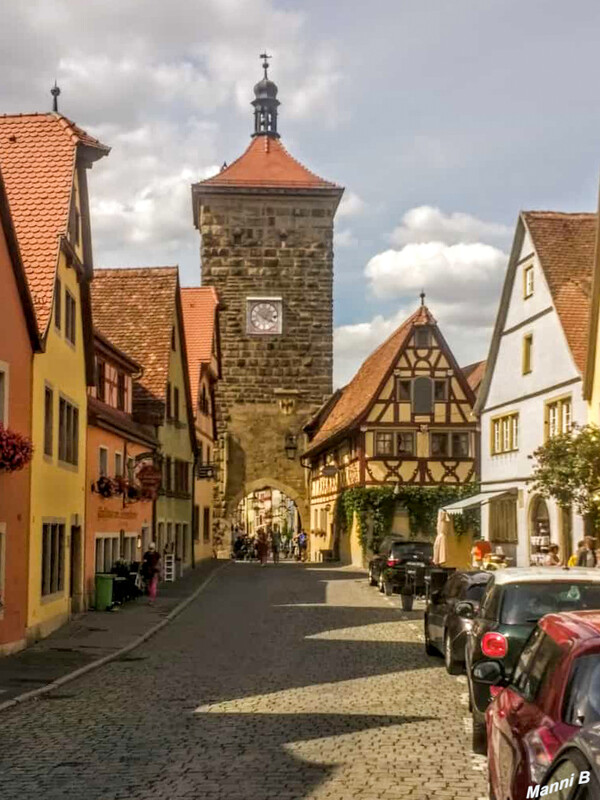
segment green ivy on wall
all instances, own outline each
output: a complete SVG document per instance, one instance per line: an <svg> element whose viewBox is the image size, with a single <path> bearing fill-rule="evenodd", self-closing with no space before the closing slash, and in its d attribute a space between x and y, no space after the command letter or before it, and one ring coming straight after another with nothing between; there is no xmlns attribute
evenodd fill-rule
<svg viewBox="0 0 600 800"><path fill-rule="evenodd" d="M479 485L474 482L458 486L442 485L427 487L418 486L378 487L359 487L345 490L338 499L336 512L339 529L350 532L355 515L357 520L359 540L364 551L369 546L375 551L385 536L391 533L396 507L404 507L408 513L410 534L432 539L435 537L438 511L441 507L479 492ZM480 518L479 509L474 509L454 517L456 535L461 535L467 530L471 530L477 537L480 529Z"/></svg>

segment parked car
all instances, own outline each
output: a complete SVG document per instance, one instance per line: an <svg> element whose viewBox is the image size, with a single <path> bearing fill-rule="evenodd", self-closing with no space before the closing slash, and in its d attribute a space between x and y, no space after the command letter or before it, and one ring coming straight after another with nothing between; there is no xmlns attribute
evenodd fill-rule
<svg viewBox="0 0 600 800"><path fill-rule="evenodd" d="M480 601L490 578L490 572L481 570L475 571L459 571L452 574L441 589L432 591L429 596L424 617L424 628L425 648L428 655L443 655L447 671L451 674L459 674L464 671L465 657L465 646L467 634L472 624L472 620L456 614L455 610L457 603L466 600L473 604L474 611L478 610Z"/></svg>
<svg viewBox="0 0 600 800"><path fill-rule="evenodd" d="M378 553L369 561L368 572L368 578L370 585L377 585L381 592L385 592L385 573L388 568L392 568L397 574L390 582L390 586L397 585L405 576L405 570L407 565L426 567L432 564L433 546L431 542L405 540L398 537L386 537L381 544Z"/></svg>
<svg viewBox="0 0 600 800"><path fill-rule="evenodd" d="M496 695L486 711L490 797L505 800L521 800L526 797L528 787L539 783L560 747L574 737L584 725L600 722L600 610L546 615L540 620L524 647L508 687L495 686L491 692ZM504 681L503 668L499 662L487 662L486 667L487 679L492 679L495 671L499 681ZM568 591L581 591L576 585Z"/></svg>
<svg viewBox="0 0 600 800"><path fill-rule="evenodd" d="M531 797L550 797L554 800L597 800L600 796L600 724L589 725L559 750L552 763L539 785L539 793L534 792L537 787L533 787ZM545 787L545 793L540 794Z"/></svg>
<svg viewBox="0 0 600 800"><path fill-rule="evenodd" d="M532 567L528 568L509 568L492 572L478 611L470 600L456 603L455 614L473 620L465 648L465 656L470 705L473 717L473 750L484 755L487 751L485 711L491 699L490 682L487 678L489 662L498 662L502 667L506 680L510 678L527 640L540 618L548 613L592 609L600 609L600 570L589 568Z"/></svg>

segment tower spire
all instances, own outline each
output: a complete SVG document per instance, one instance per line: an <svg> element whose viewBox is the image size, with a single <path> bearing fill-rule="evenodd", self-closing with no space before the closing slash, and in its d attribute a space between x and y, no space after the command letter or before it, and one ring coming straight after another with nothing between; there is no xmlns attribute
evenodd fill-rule
<svg viewBox="0 0 600 800"><path fill-rule="evenodd" d="M51 88L50 92L53 98L53 112L58 114L58 96L60 95L61 91L57 84L55 79L55 85Z"/></svg>
<svg viewBox="0 0 600 800"><path fill-rule="evenodd" d="M278 88L276 84L268 78L269 60L272 57L265 52L259 56L262 60L262 67L264 71L264 76L254 87L255 98L252 102L254 109L254 118L255 126L253 136L258 136L262 135L278 138L277 123L278 107L280 103L277 99Z"/></svg>

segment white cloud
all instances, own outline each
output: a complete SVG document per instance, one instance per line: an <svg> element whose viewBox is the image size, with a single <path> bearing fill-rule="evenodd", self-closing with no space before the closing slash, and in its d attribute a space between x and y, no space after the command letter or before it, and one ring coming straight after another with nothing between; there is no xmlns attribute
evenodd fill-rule
<svg viewBox="0 0 600 800"><path fill-rule="evenodd" d="M390 237L393 244L398 245L439 241L447 244L489 242L498 242L503 244L508 241L512 233L512 229L504 225L483 221L467 213L457 212L446 214L436 207L424 205L410 209L404 214L400 225L394 229Z"/></svg>
<svg viewBox="0 0 600 800"><path fill-rule="evenodd" d="M339 230L334 232L334 247L345 248L354 246L359 242L350 228Z"/></svg>
<svg viewBox="0 0 600 800"><path fill-rule="evenodd" d="M351 192L345 192L336 213L336 217L339 218L355 216L361 213L365 209L365 204L358 194Z"/></svg>

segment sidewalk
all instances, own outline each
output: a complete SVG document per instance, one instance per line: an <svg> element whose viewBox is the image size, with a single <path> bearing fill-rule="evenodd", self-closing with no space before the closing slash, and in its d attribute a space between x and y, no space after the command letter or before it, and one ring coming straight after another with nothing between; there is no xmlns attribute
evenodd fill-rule
<svg viewBox="0 0 600 800"><path fill-rule="evenodd" d="M107 657L126 647L161 623L177 606L193 594L216 568L228 562L221 560L208 559L188 571L184 577L173 583L161 583L155 604L150 606L146 597L141 597L126 604L117 611L94 612L90 611L77 616L45 639L14 655L0 658L0 705L18 696L46 685L99 659Z"/></svg>

